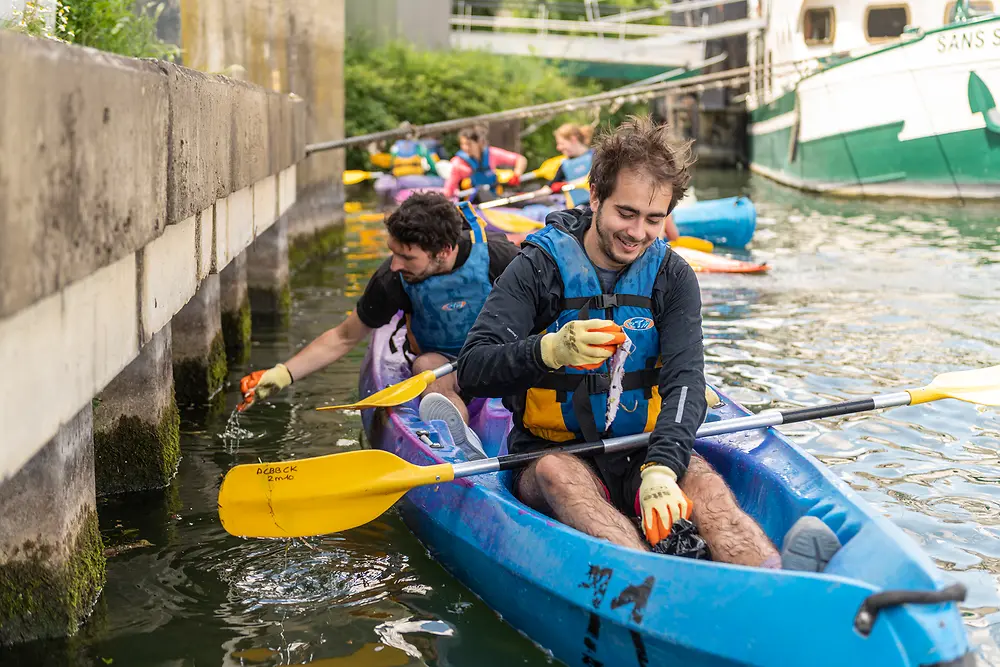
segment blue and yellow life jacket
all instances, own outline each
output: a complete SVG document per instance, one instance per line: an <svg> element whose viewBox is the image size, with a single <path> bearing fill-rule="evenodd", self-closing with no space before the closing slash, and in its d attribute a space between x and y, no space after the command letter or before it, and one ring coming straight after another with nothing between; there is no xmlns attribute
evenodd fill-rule
<svg viewBox="0 0 1000 667"><path fill-rule="evenodd" d="M609 362L592 371L566 367L548 373L539 384L527 390L521 422L528 431L545 440L561 442L577 439L592 441L603 437L629 435L653 430L660 407L658 388L660 343L653 316L651 295L654 283L667 252L667 244L659 238L619 276L612 294L603 293L598 274L578 239L558 223L548 223L544 228L528 236L525 241L539 248L557 264L564 289L561 314L545 331L554 333L570 320L600 318L612 320L621 326L636 348L626 359L620 406L611 425L604 426L610 383Z"/></svg>
<svg viewBox="0 0 1000 667"><path fill-rule="evenodd" d="M591 169L593 154L593 150L589 150L578 157L565 159L560 165L565 181L570 182L582 178L588 175ZM567 206L572 207L587 203L589 200L589 190L584 188L570 190L566 192Z"/></svg>
<svg viewBox="0 0 1000 667"><path fill-rule="evenodd" d="M412 303L412 312L407 318L411 350L416 353L441 352L452 355L459 353L471 328L480 312L492 287L489 275L489 256L484 222L479 219L468 202L462 202L459 207L471 228L472 249L464 264L450 273L432 276L418 283L410 283L400 277L402 284Z"/></svg>
<svg viewBox="0 0 1000 667"><path fill-rule="evenodd" d="M480 161L475 160L465 151L459 151L455 154L470 167L472 173L469 179L472 187L477 188L483 185L487 185L491 188L495 187L497 183L497 174L490 168L489 153L489 146L483 148Z"/></svg>
<svg viewBox="0 0 1000 667"><path fill-rule="evenodd" d="M427 171L428 165L424 155L425 151L424 147L418 142L404 139L396 141L390 149L390 153L392 157L391 168L392 175L396 177L412 175L422 175Z"/></svg>

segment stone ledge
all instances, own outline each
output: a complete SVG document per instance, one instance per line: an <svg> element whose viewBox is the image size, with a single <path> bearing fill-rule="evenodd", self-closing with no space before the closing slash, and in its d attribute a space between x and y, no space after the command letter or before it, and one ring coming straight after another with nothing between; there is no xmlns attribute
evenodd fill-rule
<svg viewBox="0 0 1000 667"><path fill-rule="evenodd" d="M7 317L135 251L160 236L167 226L183 222L213 206L215 202L289 168L305 156L305 102L293 95L281 94L221 76L209 75L160 61L129 59L91 49L25 37L5 31L0 35L0 107L0 145L8 159L0 160L0 286L0 318Z"/></svg>
<svg viewBox="0 0 1000 667"><path fill-rule="evenodd" d="M4 158L0 160L0 302L0 318L8 316L139 249L162 232L166 223L167 118L167 81L155 63L115 56L91 49L75 47L0 31L0 144Z"/></svg>

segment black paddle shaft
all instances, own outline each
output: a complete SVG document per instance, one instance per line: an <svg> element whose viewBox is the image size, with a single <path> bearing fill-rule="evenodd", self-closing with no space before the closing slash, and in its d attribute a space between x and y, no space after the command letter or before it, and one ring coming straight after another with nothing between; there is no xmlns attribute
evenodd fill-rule
<svg viewBox="0 0 1000 667"><path fill-rule="evenodd" d="M827 405L782 411L767 411L745 417L706 423L698 429L697 437L708 437L747 430L825 418L910 404L910 394L906 391ZM511 470L528 464L548 454L561 453L582 456L628 451L640 448L648 444L649 432L635 435L604 439L596 442L580 443L546 448L534 451L507 455L495 458L459 464L455 466L455 478L492 471Z"/></svg>

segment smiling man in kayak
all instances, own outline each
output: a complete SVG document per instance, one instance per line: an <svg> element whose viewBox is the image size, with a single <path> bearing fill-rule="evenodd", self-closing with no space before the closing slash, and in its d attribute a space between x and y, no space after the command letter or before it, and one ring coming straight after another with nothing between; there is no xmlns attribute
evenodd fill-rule
<svg viewBox="0 0 1000 667"><path fill-rule="evenodd" d="M354 311L340 324L321 335L285 363L245 376L240 383L247 404L266 397L341 359L374 329L388 324L399 310L407 316L407 351L416 356L411 365L414 373L437 368L455 359L494 282L519 251L501 234L486 234L468 205L461 210L440 194L424 193L411 196L385 221L389 235L387 245L392 254L373 274ZM469 414L452 373L433 382L425 392L419 408L422 419L444 419L457 445L468 446L481 455L483 449L475 433L466 426Z"/></svg>
<svg viewBox="0 0 1000 667"><path fill-rule="evenodd" d="M783 559L760 527L740 509L724 480L691 448L706 411L700 291L693 270L659 238L666 219L689 185L690 148L673 144L665 127L656 127L647 118L634 118L602 138L594 152L589 205L550 214L543 229L528 236L522 252L498 280L471 331L459 359L459 384L472 396L503 396L515 419L507 442L511 454L578 440L590 441L652 431L647 452L604 455L585 459L565 454L552 454L535 461L514 478L514 493L526 504L584 532L623 545L645 550L667 537L676 519L691 517L718 561L750 566L781 567ZM838 547L836 535L820 521L809 517L786 535L784 565L793 569L821 570ZM645 541L629 517L640 516Z"/></svg>

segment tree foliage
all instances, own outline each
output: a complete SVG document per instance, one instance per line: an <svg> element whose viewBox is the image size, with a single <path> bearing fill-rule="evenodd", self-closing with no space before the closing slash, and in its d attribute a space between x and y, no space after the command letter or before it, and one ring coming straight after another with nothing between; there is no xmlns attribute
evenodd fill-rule
<svg viewBox="0 0 1000 667"><path fill-rule="evenodd" d="M346 136L390 130L407 121L413 124L423 124L490 113L502 110L591 94L600 90L594 81L572 79L561 74L556 67L534 58L502 57L480 52L426 52L401 44L374 47L364 39L349 38L345 58ZM564 114L553 118L538 130L522 138L522 149L533 165L555 154L552 130L560 123L569 120L589 122L587 115L568 116ZM368 163L364 149L355 149L348 152L349 167L364 168ZM456 148L455 135L440 137L451 152Z"/></svg>
<svg viewBox="0 0 1000 667"><path fill-rule="evenodd" d="M139 6L132 0L67 0L56 2L54 11L40 2L27 2L24 9L18 12L1 27L37 37L43 37L94 48L131 57L148 57L172 60L180 53L175 45L164 42L157 37L156 23L165 5L150 3Z"/></svg>

